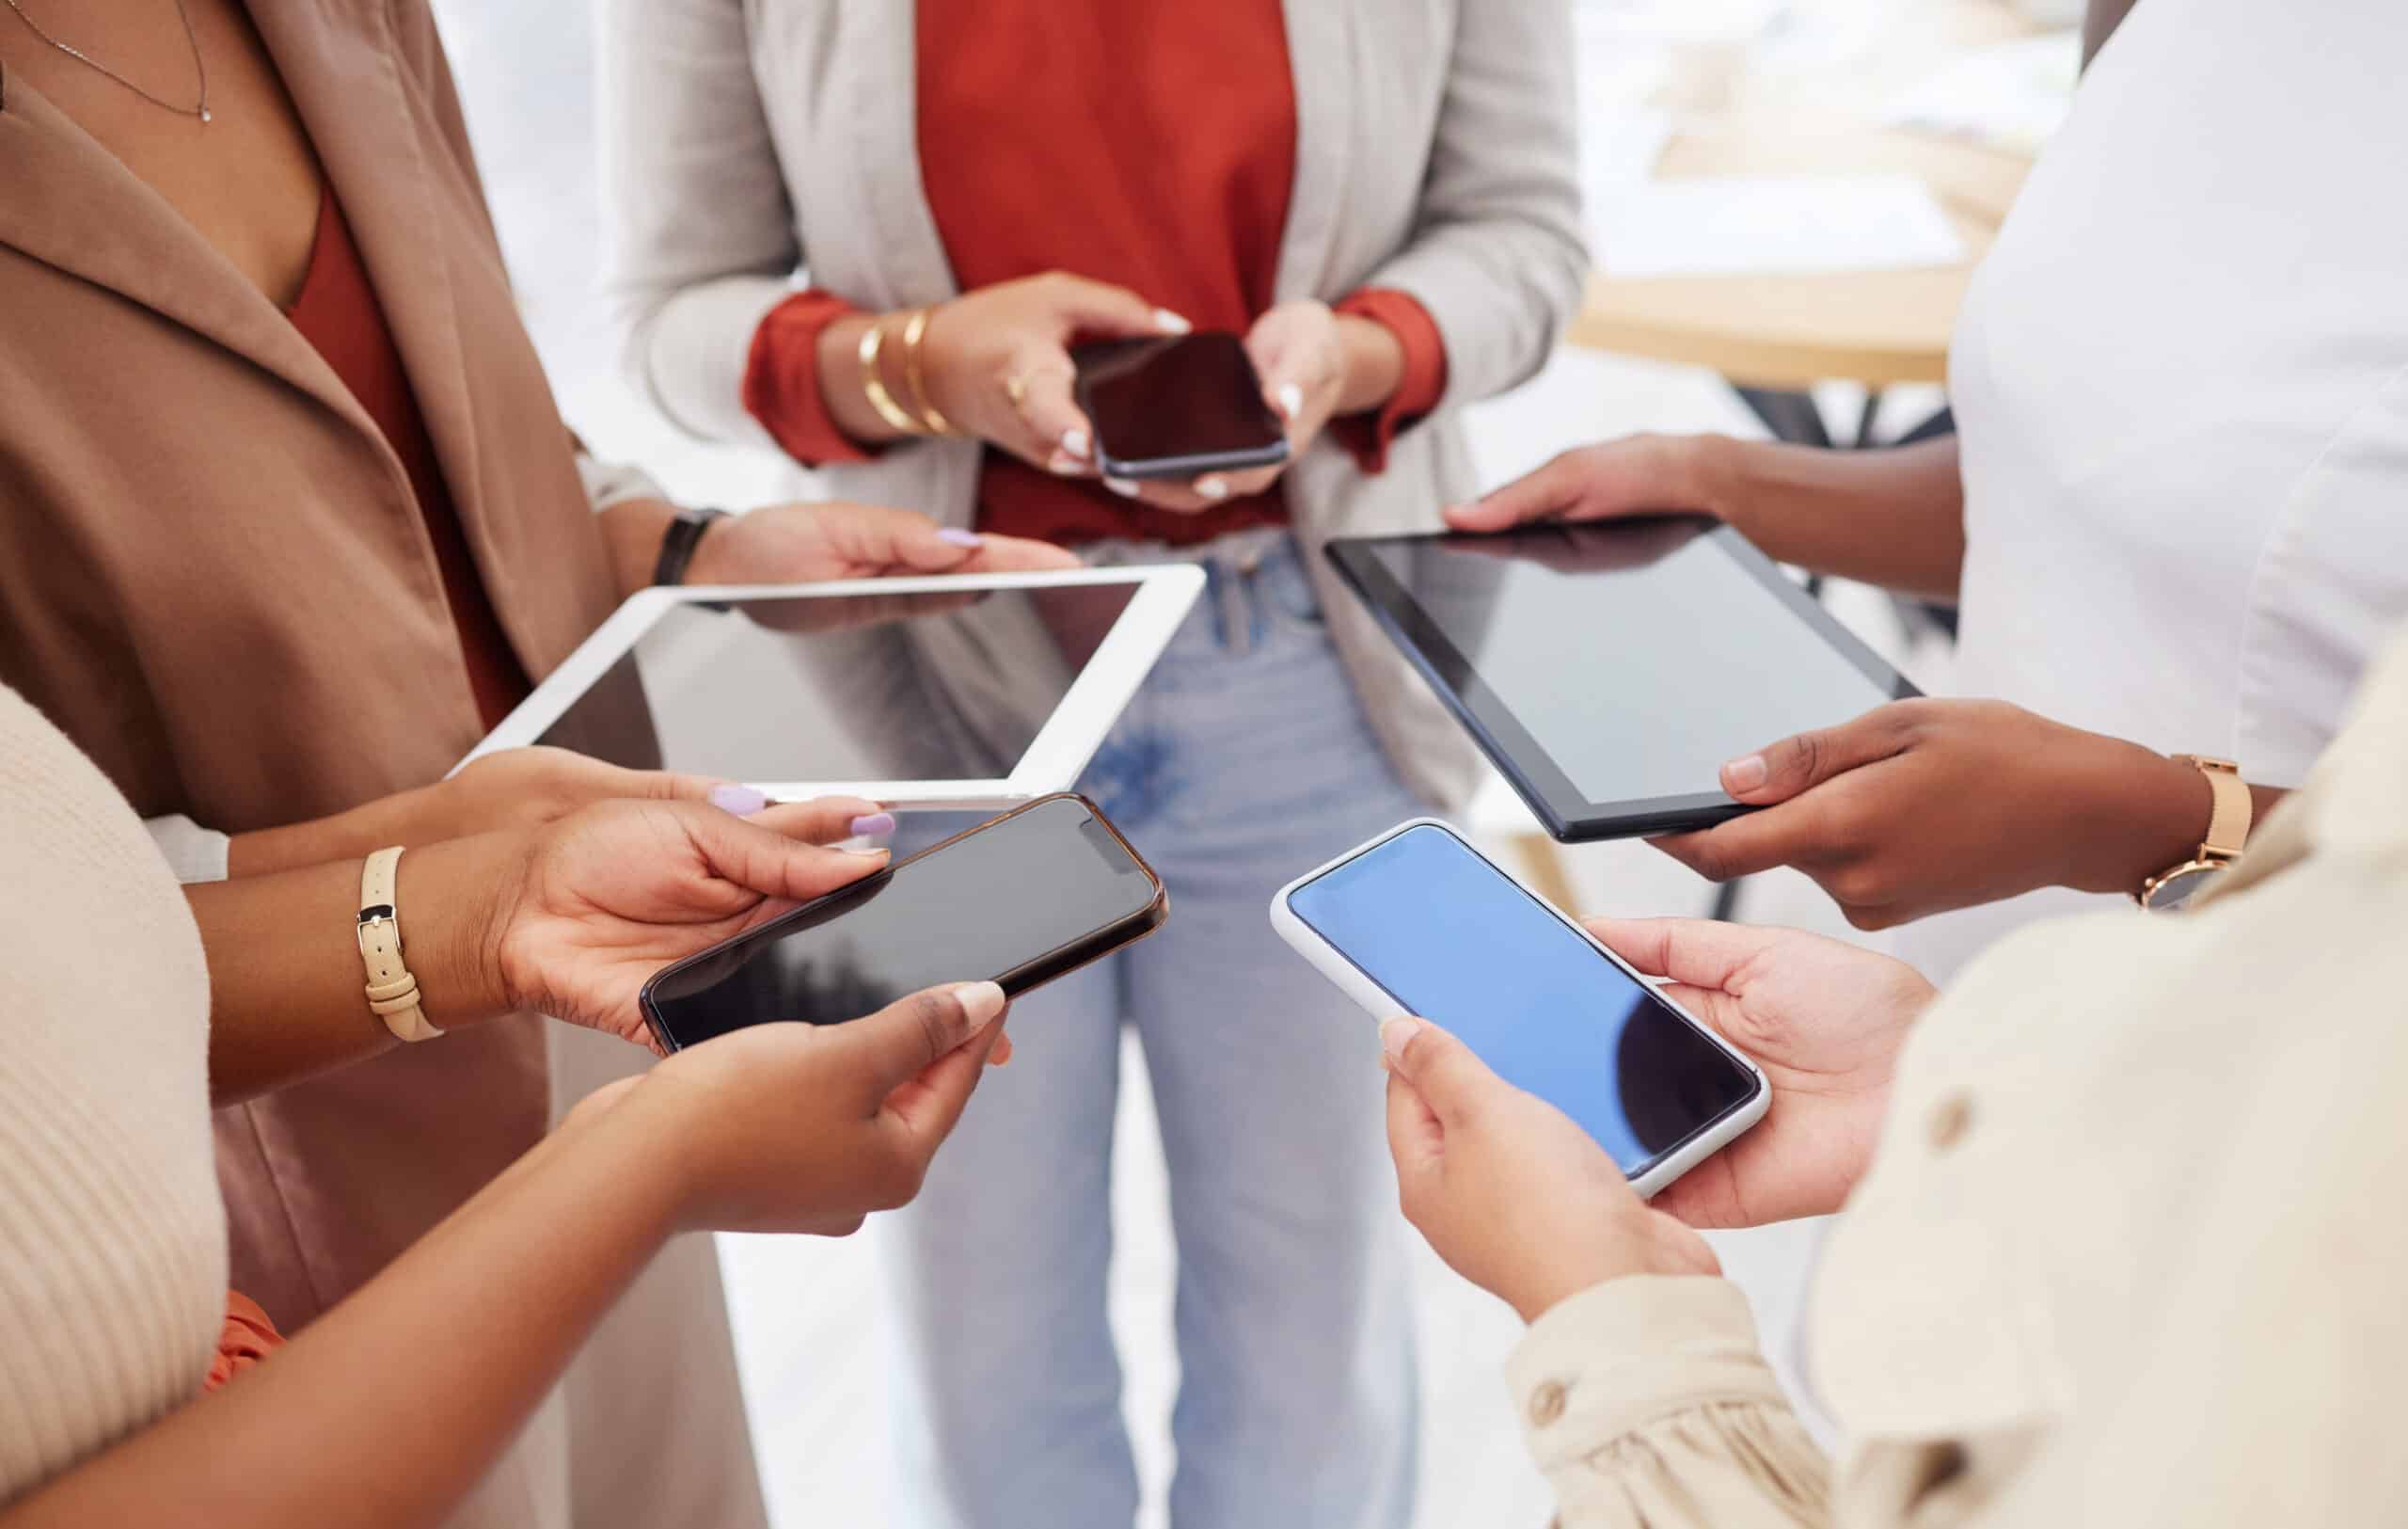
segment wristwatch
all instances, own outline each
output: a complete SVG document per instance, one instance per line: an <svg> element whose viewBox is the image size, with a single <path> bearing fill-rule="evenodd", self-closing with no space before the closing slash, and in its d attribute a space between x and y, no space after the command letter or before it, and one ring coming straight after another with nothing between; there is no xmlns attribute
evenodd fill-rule
<svg viewBox="0 0 2408 1529"><path fill-rule="evenodd" d="M666 530L654 572L654 585L681 585L704 534L714 521L727 517L728 511L713 508L689 508L679 510Z"/></svg>
<svg viewBox="0 0 2408 1529"><path fill-rule="evenodd" d="M2194 856L2147 879L2134 897L2141 906L2151 911L2178 910L2241 855L2252 824L2255 803L2233 760L2178 754L2172 757L2198 769L2210 781L2213 804L2208 831Z"/></svg>

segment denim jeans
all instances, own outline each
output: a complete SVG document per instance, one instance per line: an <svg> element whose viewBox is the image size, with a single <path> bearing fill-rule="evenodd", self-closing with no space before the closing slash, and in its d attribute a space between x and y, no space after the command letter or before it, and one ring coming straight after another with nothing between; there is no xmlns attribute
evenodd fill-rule
<svg viewBox="0 0 2408 1529"><path fill-rule="evenodd" d="M1082 784L1166 882L1171 916L1150 938L1019 1002L1011 1019L1015 1061L987 1078L895 1232L901 1524L930 1529L1101 1529L1131 1524L1139 1497L1106 1310L1110 1165L1123 1024L1138 1032L1161 1124L1179 1257L1174 1326L1181 1376L1171 1425L1179 1460L1169 1498L1175 1529L1403 1529L1411 1515L1417 1415L1407 1266L1386 1147L1373 1023L1277 939L1265 918L1269 895L1291 877L1419 809L1379 752L1323 626L1292 541L1255 533L1212 544L1209 588L1093 762Z"/></svg>

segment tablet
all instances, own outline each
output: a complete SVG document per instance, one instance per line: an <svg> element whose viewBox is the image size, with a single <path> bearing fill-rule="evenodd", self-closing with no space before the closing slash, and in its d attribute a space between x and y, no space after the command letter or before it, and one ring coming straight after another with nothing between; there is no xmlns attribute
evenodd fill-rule
<svg viewBox="0 0 2408 1529"><path fill-rule="evenodd" d="M1794 733L1838 723L1918 691L1831 616L1784 571L1731 529L1695 518L1654 518L1600 525L1544 525L1491 535L1446 534L1336 539L1326 549L1340 573L1556 839L1569 841L1662 834L1704 827L1748 810L1718 788L1719 765Z"/></svg>
<svg viewBox="0 0 2408 1529"><path fill-rule="evenodd" d="M792 585L663 587L634 594L467 757L529 744L557 745L633 768L664 768L745 782L776 798L850 793L902 806L995 810L1071 788L1203 589L1204 570L1190 564L1044 572L900 578Z"/></svg>

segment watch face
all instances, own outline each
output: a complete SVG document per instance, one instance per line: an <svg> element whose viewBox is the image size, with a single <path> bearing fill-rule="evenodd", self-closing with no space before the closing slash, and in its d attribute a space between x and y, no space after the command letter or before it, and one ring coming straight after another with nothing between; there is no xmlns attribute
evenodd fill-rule
<svg viewBox="0 0 2408 1529"><path fill-rule="evenodd" d="M2204 889L2224 868L2220 865L2205 862L2194 862L2168 872L2149 888L2143 900L2144 906L2152 911L2172 911L2180 909L2196 894Z"/></svg>

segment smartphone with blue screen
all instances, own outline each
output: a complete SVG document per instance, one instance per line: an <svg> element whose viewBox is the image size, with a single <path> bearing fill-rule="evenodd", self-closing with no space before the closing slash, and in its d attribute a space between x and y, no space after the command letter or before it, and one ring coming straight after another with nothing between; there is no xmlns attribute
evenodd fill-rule
<svg viewBox="0 0 2408 1529"><path fill-rule="evenodd" d="M1272 921L1288 943L1376 1018L1406 1012L1431 1020L1457 1035L1500 1076L1562 1109L1608 1152L1643 1196L1655 1193L1760 1120L1769 1104L1769 1086L1752 1062L1660 994L1604 946L1442 822L1426 819L1406 822L1288 884L1273 899Z"/></svg>

